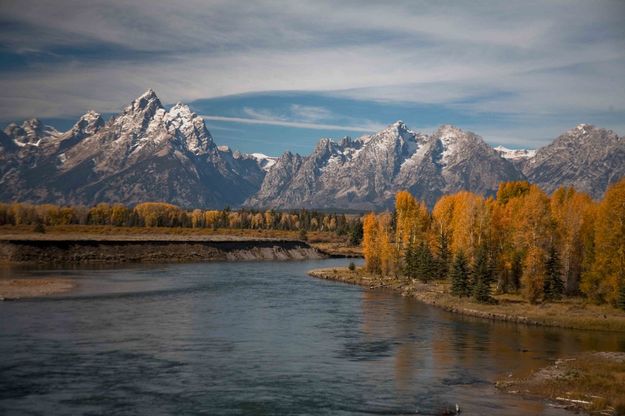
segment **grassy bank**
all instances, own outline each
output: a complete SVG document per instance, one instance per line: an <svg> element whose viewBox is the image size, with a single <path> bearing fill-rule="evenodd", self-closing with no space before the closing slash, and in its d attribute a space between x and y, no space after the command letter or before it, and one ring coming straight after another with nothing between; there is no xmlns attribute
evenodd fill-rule
<svg viewBox="0 0 625 416"><path fill-rule="evenodd" d="M540 369L528 377L520 379L508 379L498 382L496 386L507 393L546 398L556 401L563 407L573 410L583 410L592 414L625 415L625 353L603 352L581 354L577 356L557 360L553 365Z"/></svg>
<svg viewBox="0 0 625 416"><path fill-rule="evenodd" d="M159 227L128 227L106 226L76 225L53 226L45 227L45 233L34 232L32 226L23 225L19 226L4 225L0 227L0 240L21 239L44 240L56 240L60 239L73 240L123 240L140 241L146 239L166 241L196 241L209 240L218 241L242 239L274 239L297 240L301 239L300 233L296 231L261 229L241 229L221 228L215 229L207 228ZM334 232L312 231L307 233L306 240L311 246L328 255L346 257L362 257L362 251L361 246L350 246L347 236L337 236Z"/></svg>
<svg viewBox="0 0 625 416"><path fill-rule="evenodd" d="M566 328L593 330L620 331L625 332L625 312L606 305L594 305L580 298L569 298L559 301L535 305L530 304L518 295L494 295L496 304L480 304L468 298L460 298L450 295L450 283L444 282L423 283L403 278L383 277L367 274L361 269L351 271L346 268L315 269L308 274L314 277L361 285L371 288L387 288L395 290L406 296L411 296L423 302L457 313L489 319Z"/></svg>

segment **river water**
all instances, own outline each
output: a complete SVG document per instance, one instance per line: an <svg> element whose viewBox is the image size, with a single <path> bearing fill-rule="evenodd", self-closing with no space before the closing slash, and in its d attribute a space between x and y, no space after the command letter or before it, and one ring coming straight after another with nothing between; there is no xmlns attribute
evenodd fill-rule
<svg viewBox="0 0 625 416"><path fill-rule="evenodd" d="M625 336L608 333L576 331L492 322L454 315L387 291L369 291L357 286L309 278L305 272L312 268L347 264L347 260L226 263L127 266L115 268L37 269L3 269L0 275L16 277L70 277L80 284L75 292L43 299L0 302L0 414L95 414L177 414L236 415L317 414L340 415L371 414L438 414L458 404L465 415L569 414L540 400L529 400L498 392L492 384L499 378L528 373L562 355L589 350L625 351Z"/></svg>

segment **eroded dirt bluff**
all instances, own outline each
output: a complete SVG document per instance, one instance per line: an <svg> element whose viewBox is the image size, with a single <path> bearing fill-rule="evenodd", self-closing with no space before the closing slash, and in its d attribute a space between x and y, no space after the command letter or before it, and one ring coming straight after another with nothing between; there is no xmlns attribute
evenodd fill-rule
<svg viewBox="0 0 625 416"><path fill-rule="evenodd" d="M168 262L213 261L278 260L320 259L327 256L305 242L297 240L275 239L255 239L236 237L213 237L207 238L166 236L134 237L114 237L110 236L87 238L57 238L51 237L31 238L6 236L0 239L0 262L7 263L102 263L125 262Z"/></svg>

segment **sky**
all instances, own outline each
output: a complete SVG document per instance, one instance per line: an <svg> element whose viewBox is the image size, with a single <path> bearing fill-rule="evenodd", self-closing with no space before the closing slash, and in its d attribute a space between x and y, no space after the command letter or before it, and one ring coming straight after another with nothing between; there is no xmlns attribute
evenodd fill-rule
<svg viewBox="0 0 625 416"><path fill-rule="evenodd" d="M117 113L146 90L152 87L166 106L182 101L203 117L216 142L243 151L278 155L287 150L304 154L310 151L320 137L355 137L377 131L400 119L413 130L429 133L442 124L452 124L480 135L490 144L519 148L538 148L579 123L589 123L625 134L625 1L419 1L258 1L58 0L54 1L0 0L0 124L38 117L60 129L67 129L80 115L91 109L106 115Z"/></svg>

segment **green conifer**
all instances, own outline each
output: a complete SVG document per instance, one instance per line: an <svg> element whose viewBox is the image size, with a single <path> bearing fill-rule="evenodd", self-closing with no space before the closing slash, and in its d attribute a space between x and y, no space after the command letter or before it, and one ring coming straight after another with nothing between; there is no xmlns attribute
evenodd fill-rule
<svg viewBox="0 0 625 416"><path fill-rule="evenodd" d="M621 276L619 287L619 291L617 301L617 307L620 309L625 310L625 276Z"/></svg>
<svg viewBox="0 0 625 416"><path fill-rule="evenodd" d="M459 251L455 257L453 265L450 272L451 278L451 293L455 296L462 297L466 297L470 296L469 283L469 267L467 259L463 252Z"/></svg>
<svg viewBox="0 0 625 416"><path fill-rule="evenodd" d="M544 300L553 300L558 299L564 294L564 286L561 275L561 266L558 253L555 247L551 247L545 263L545 268L546 274L544 284Z"/></svg>
<svg viewBox="0 0 625 416"><path fill-rule="evenodd" d="M481 246L478 250L473 269L473 281L474 279L473 295L475 300L480 303L488 303L492 301L490 292L491 276L491 270L487 248L485 246Z"/></svg>
<svg viewBox="0 0 625 416"><path fill-rule="evenodd" d="M519 292L521 283L521 278L523 273L522 260L522 256L520 252L515 252L512 260L510 276L510 289L515 292Z"/></svg>

